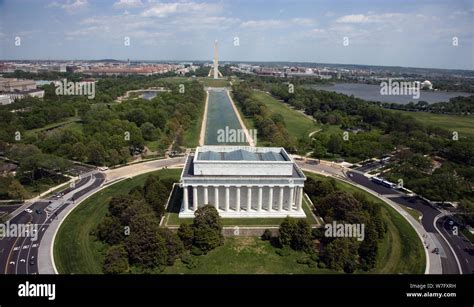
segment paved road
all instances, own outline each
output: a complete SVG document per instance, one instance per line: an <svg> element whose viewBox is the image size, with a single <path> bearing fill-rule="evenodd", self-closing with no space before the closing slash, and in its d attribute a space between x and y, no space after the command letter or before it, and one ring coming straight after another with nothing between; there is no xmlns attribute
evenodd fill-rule
<svg viewBox="0 0 474 307"><path fill-rule="evenodd" d="M103 174L95 172L90 175L85 176L77 182L75 186L65 189L63 198L51 198L44 200L39 200L27 207L34 212L30 213L23 211L14 217L9 221L10 225L15 224L27 224L29 223L38 225L38 236L36 241L31 237L27 237L5 238L0 241L0 267L5 274L38 274L37 260L38 254L38 248L42 238L51 221L63 210L81 196L102 184L105 178ZM55 209L49 212L50 207ZM36 213L38 209L40 213Z"/></svg>
<svg viewBox="0 0 474 307"><path fill-rule="evenodd" d="M448 224L451 220L449 216L444 216L439 218L437 222L437 227L450 242L451 246L455 251L458 256L459 261L463 272L463 274L474 274L474 246L468 239L463 236L459 230L461 226L456 223L452 225ZM453 231L453 226L456 226L458 230L457 236Z"/></svg>
<svg viewBox="0 0 474 307"><path fill-rule="evenodd" d="M434 238L435 242L437 241L437 246L440 250L441 261L443 272L443 274L460 274L459 269L454 255L446 242L434 227L434 218L441 213L441 212L424 201L420 199L412 197L408 197L404 194L393 189L375 183L360 173L348 171L348 179L352 181L376 192L382 195L388 195L391 200L397 203L417 210L421 212L423 216L421 222L427 232ZM433 252L435 246L429 246L429 252ZM399 194L399 197L394 197L394 194Z"/></svg>

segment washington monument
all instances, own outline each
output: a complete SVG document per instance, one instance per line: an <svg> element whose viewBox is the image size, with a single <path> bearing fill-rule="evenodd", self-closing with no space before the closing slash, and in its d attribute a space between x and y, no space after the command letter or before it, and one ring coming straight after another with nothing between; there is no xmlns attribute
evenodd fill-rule
<svg viewBox="0 0 474 307"><path fill-rule="evenodd" d="M223 76L221 72L218 69L218 42L219 41L215 40L214 45L214 50L213 65L210 70L208 76L209 78L211 75L211 73L213 73L213 77L214 79L218 79L219 76Z"/></svg>

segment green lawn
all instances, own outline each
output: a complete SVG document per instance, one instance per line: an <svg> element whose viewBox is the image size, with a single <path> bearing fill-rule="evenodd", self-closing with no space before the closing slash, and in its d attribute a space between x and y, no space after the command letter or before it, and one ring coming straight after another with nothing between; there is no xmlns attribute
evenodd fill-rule
<svg viewBox="0 0 474 307"><path fill-rule="evenodd" d="M204 100L199 109L199 117L191 123L191 125L184 133L184 146L188 148L195 147L199 145L199 141L202 123L203 123L203 119L205 106L206 95L205 94Z"/></svg>
<svg viewBox="0 0 474 307"><path fill-rule="evenodd" d="M425 112L418 112L400 111L390 110L393 112L398 112L412 117L429 126L434 126L438 127L443 128L452 132L456 131L459 133L459 137L468 136L474 137L474 117L472 116L451 115L437 114Z"/></svg>
<svg viewBox="0 0 474 307"><path fill-rule="evenodd" d="M257 91L252 92L252 98L259 101L265 103L271 112L280 114L284 116L286 127L288 131L291 135L297 139L307 137L310 132L320 129L321 127L312 120L296 110L291 108L286 104L263 92Z"/></svg>
<svg viewBox="0 0 474 307"><path fill-rule="evenodd" d="M135 186L143 185L149 174L145 174L112 185L88 198L71 213L65 220L59 230L54 243L54 256L58 271L63 274L82 273L88 274L97 273L102 273L102 263L105 251L105 245L96 239L91 233L107 213L107 204L112 196L122 193L126 193ZM306 257L303 253L292 251L283 256L278 255L275 248L268 243L257 238L247 237L226 238L225 244L204 256L193 257L196 262L196 266L190 269L178 260L174 267L167 267L163 273L294 273L298 274L311 273L336 273L333 271L320 269L297 263L298 258ZM423 248L415 232L405 219L389 206L368 193L368 199L380 204L382 208L382 214L387 224L388 231L384 239L380 241L377 267L369 273L423 273L425 261ZM163 178L173 178L178 180L181 169L166 169L153 172ZM337 181L337 186L341 189L352 192L361 190L351 185ZM272 225L263 219L235 219L241 225L247 225L242 220L260 220L263 225ZM327 178L312 174L306 174L316 179L327 180ZM231 223L235 225L235 221L223 219L225 226ZM306 213L309 208L305 205Z"/></svg>
<svg viewBox="0 0 474 307"><path fill-rule="evenodd" d="M138 176L132 179L125 180L112 185L94 194L74 209L64 221L61 226L56 236L54 244L54 257L57 268L59 272L64 274L83 273L88 274L101 273L105 247L103 243L95 239L90 233L97 228L97 226L107 213L109 200L115 195L123 193L127 193L134 187L139 185L143 186L147 177L151 174L156 174L163 178L173 178L178 180L181 173L181 169L165 169Z"/></svg>
<svg viewBox="0 0 474 307"><path fill-rule="evenodd" d="M211 78L203 77L199 77L197 78L204 86L213 87L225 87L229 86L229 81L226 79L228 78L216 79L218 80Z"/></svg>
<svg viewBox="0 0 474 307"><path fill-rule="evenodd" d="M80 117L74 116L76 117L71 117L67 118L62 121L50 124L40 128L29 130L25 133L35 133L47 130L51 130L57 128L68 125L68 124L75 123L79 122L81 120Z"/></svg>
<svg viewBox="0 0 474 307"><path fill-rule="evenodd" d="M384 273L388 274L401 273L423 274L425 269L425 257L424 248L416 232L408 222L397 212L389 205L370 194L350 184L336 180L336 184L339 189L349 192L361 192L366 195L367 199L380 205L382 211L382 215L387 225L387 232L384 238L379 243L378 258L376 267L370 273ZM318 180L329 180L329 178L312 173L306 173L306 176Z"/></svg>
<svg viewBox="0 0 474 307"><path fill-rule="evenodd" d="M298 264L297 260L308 256L302 252L289 251L288 255L281 256L276 253L277 249L271 245L268 241L263 241L257 237L227 237L223 246L217 248L202 256L191 256L197 265L193 268L188 268L179 259L172 267L166 267L163 273L168 274L179 274L183 273L188 274L273 274L277 273L282 274L334 274L334 271L327 269L312 268L305 264Z"/></svg>

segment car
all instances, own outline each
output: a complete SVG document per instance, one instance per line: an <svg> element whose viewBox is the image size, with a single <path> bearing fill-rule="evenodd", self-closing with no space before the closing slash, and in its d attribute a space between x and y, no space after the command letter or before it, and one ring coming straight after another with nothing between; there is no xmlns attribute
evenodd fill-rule
<svg viewBox="0 0 474 307"><path fill-rule="evenodd" d="M434 248L433 253L437 254L438 256L439 254L439 248L435 247L437 248Z"/></svg>
<svg viewBox="0 0 474 307"><path fill-rule="evenodd" d="M41 209L37 209L35 210L36 214L40 214L38 215L42 214L42 210Z"/></svg>
<svg viewBox="0 0 474 307"><path fill-rule="evenodd" d="M452 225L450 226L454 225L454 221L452 220L450 220L449 223L449 225Z"/></svg>
<svg viewBox="0 0 474 307"><path fill-rule="evenodd" d="M36 263L35 255L34 257L33 255L30 259L30 265L35 265Z"/></svg>
<svg viewBox="0 0 474 307"><path fill-rule="evenodd" d="M33 211L30 209L28 208L24 210L26 212L31 214Z"/></svg>

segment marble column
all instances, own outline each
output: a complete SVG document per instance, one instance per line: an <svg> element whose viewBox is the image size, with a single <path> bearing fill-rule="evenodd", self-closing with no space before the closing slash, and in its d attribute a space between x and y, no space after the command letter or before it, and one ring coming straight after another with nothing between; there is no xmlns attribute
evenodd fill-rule
<svg viewBox="0 0 474 307"><path fill-rule="evenodd" d="M236 211L239 212L240 212L240 187L237 187L236 194Z"/></svg>
<svg viewBox="0 0 474 307"><path fill-rule="evenodd" d="M301 211L302 207L303 195L303 187L299 187L298 190L297 206L297 210L300 211Z"/></svg>
<svg viewBox="0 0 474 307"><path fill-rule="evenodd" d="M291 212L292 210L293 201L294 195L294 187L290 187L290 193L289 200L288 211Z"/></svg>
<svg viewBox="0 0 474 307"><path fill-rule="evenodd" d="M214 199L215 197L214 201L216 210L219 210L219 187L216 186L214 189Z"/></svg>
<svg viewBox="0 0 474 307"><path fill-rule="evenodd" d="M270 187L269 188L269 194L268 211L270 212L274 209L272 208L273 204L273 186L272 186Z"/></svg>
<svg viewBox="0 0 474 307"><path fill-rule="evenodd" d="M279 200L279 206L278 211L283 211L283 201L284 187L280 187Z"/></svg>
<svg viewBox="0 0 474 307"><path fill-rule="evenodd" d="M258 207L257 211L260 212L261 212L262 208L262 189L264 188L260 187L259 186L258 195Z"/></svg>
<svg viewBox="0 0 474 307"><path fill-rule="evenodd" d="M205 205L209 204L209 199L208 194L209 196L208 192L208 188L206 185L204 188L204 203Z"/></svg>
<svg viewBox="0 0 474 307"><path fill-rule="evenodd" d="M185 213L187 210L188 212L188 205L189 207L188 201L189 203L188 196L188 190L187 186L183 186L183 205Z"/></svg>
<svg viewBox="0 0 474 307"><path fill-rule="evenodd" d="M198 207L198 194L197 187L195 186L193 186L193 210L196 211Z"/></svg>
<svg viewBox="0 0 474 307"><path fill-rule="evenodd" d="M252 190L251 186L248 186L247 189L247 212L250 212L251 210L251 202L252 194Z"/></svg>
<svg viewBox="0 0 474 307"><path fill-rule="evenodd" d="M229 187L227 187L229 186L225 187L225 212L228 212L229 210Z"/></svg>

